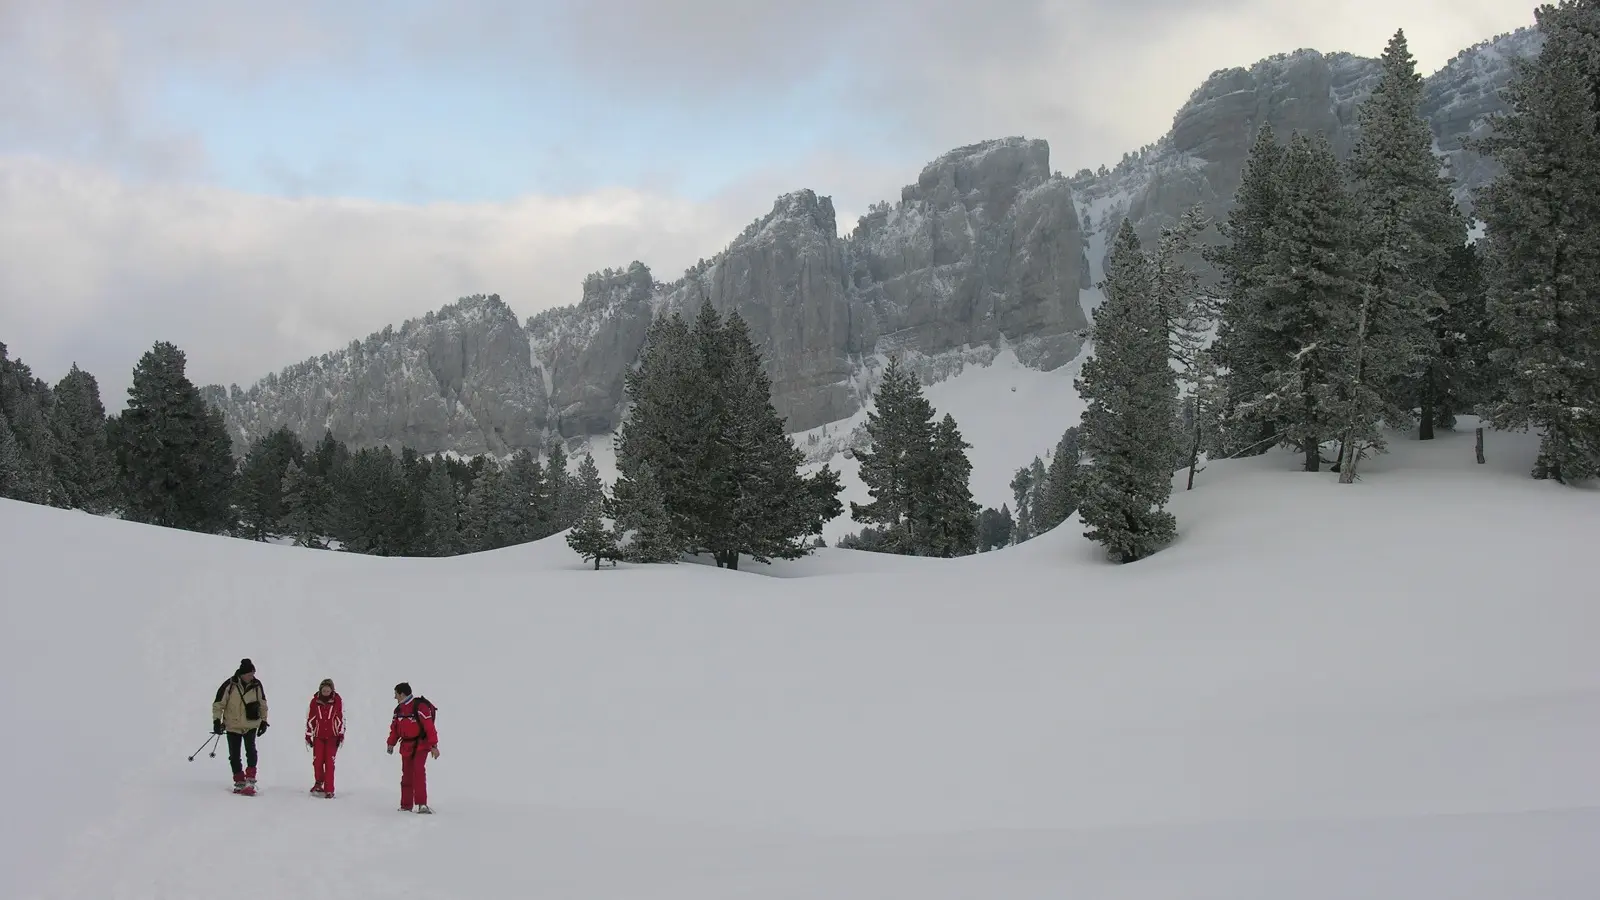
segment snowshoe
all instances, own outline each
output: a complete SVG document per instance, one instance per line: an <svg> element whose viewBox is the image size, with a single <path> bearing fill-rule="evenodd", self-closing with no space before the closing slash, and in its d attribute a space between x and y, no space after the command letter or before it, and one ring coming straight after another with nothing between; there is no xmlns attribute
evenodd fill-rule
<svg viewBox="0 0 1600 900"><path fill-rule="evenodd" d="M322 796L326 799L333 799L335 795L333 791L325 791Z"/></svg>
<svg viewBox="0 0 1600 900"><path fill-rule="evenodd" d="M415 812L419 814L431 814L433 812L429 806L425 805L420 805L416 807Z"/></svg>
<svg viewBox="0 0 1600 900"><path fill-rule="evenodd" d="M324 793L325 789L321 782L316 782L311 788L309 792L313 794Z"/></svg>

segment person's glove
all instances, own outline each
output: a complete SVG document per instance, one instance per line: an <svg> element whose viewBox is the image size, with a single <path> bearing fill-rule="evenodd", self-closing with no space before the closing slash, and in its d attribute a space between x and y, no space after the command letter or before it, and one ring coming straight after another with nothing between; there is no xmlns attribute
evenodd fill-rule
<svg viewBox="0 0 1600 900"><path fill-rule="evenodd" d="M257 732L258 736L264 735L268 727L268 722L264 721L260 723Z"/></svg>
<svg viewBox="0 0 1600 900"><path fill-rule="evenodd" d="M312 747L313 743L313 739L310 735L306 735L305 741L307 748Z"/></svg>
<svg viewBox="0 0 1600 900"><path fill-rule="evenodd" d="M387 747L387 753L391 756L394 752L395 748L393 744L389 744Z"/></svg>
<svg viewBox="0 0 1600 900"><path fill-rule="evenodd" d="M212 725L213 725L212 732L215 734L220 735L224 733L224 728L221 721L217 719L214 719Z"/></svg>
<svg viewBox="0 0 1600 900"><path fill-rule="evenodd" d="M336 739L336 749L341 747L344 739L344 735L340 734Z"/></svg>
<svg viewBox="0 0 1600 900"><path fill-rule="evenodd" d="M440 753L438 747L433 747L430 752L431 756L435 760L439 758Z"/></svg>

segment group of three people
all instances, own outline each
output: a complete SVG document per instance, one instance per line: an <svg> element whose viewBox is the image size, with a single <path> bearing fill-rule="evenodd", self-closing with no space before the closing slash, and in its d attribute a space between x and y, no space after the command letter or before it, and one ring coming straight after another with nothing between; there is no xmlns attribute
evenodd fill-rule
<svg viewBox="0 0 1600 900"><path fill-rule="evenodd" d="M218 687L212 706L212 733L226 735L235 793L254 795L258 758L256 739L269 729L267 696L250 658L244 658L235 673ZM431 813L427 800L425 763L428 757L439 758L434 706L424 697L414 696L409 683L401 682L394 687L396 704L387 741L387 752L392 755L399 745L402 763L400 811ZM331 679L323 679L311 700L306 722L305 740L313 755L314 793L333 798L335 758L345 738L342 700Z"/></svg>

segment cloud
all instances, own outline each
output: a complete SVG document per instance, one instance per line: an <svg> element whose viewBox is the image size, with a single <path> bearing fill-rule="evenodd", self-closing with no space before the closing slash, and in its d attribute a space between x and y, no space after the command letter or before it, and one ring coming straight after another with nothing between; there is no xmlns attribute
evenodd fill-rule
<svg viewBox="0 0 1600 900"><path fill-rule="evenodd" d="M473 292L498 292L522 315L576 300L584 273L641 258L665 281L697 258L711 256L782 192L806 186L834 196L843 232L871 200L894 198L925 162L955 145L1012 133L1048 138L1056 169L1098 165L1161 135L1191 90L1212 71L1303 46L1377 54L1396 27L1404 26L1426 71L1476 40L1532 22L1531 4L1518 0L1331 0L1317 5L1265 0L829 0L783 3L725 0L493 0L408 3L226 0L0 0L0 318L0 339L52 381L75 359L101 378L109 405L118 406L133 362L155 339L172 340L188 351L196 380L241 383ZM736 127L744 111L809 89L807 115L833 120L817 150L799 162L736 177L708 201L693 204L672 192L679 172L650 172L650 181L565 196L520 197L499 203L399 205L331 199L353 174L342 161L298 170L269 160L267 175L294 199L251 196L206 185L213 165L194 125L163 114L160 91L175 78L245 86L291 72L325 76L330 89L377 66L479 68L512 85L552 62L628 105L660 105L692 122ZM611 111L597 106L595 140L617 133L640 143L679 138L606 121ZM558 134L545 161L600 165Z"/></svg>
<svg viewBox="0 0 1600 900"><path fill-rule="evenodd" d="M643 259L666 281L723 244L748 218L732 203L694 205L669 196L620 188L569 197L529 197L503 203L406 205L318 198L287 199L250 196L207 186L129 183L98 169L41 160L0 160L0 337L45 379L58 378L74 360L98 376L109 404L117 407L134 361L156 340L172 340L188 353L192 379L248 384L260 376L472 293L498 293L522 316L578 299L582 278L591 269Z"/></svg>

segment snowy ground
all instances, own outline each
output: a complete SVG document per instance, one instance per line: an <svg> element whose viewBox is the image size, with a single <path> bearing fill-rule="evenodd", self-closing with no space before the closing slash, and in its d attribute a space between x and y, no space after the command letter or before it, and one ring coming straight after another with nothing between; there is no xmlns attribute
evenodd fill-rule
<svg viewBox="0 0 1600 900"><path fill-rule="evenodd" d="M1120 569L1103 563L1075 520L1025 546L958 560L915 560L831 550L797 563L733 573L699 565L584 570L560 539L450 560L386 560L180 533L0 501L0 677L7 688L2 766L11 825L0 845L0 895L9 898L685 898L1222 898L1244 900L1592 898L1600 886L1600 601L1596 601L1600 493L1530 481L1531 440L1491 434L1489 466L1473 465L1470 436L1398 444L1353 486L1293 471L1289 455L1214 465L1172 503L1185 537L1155 558ZM184 760L206 736L212 692L243 655L256 661L273 709L257 798L230 796L223 759ZM442 758L429 765L434 817L396 813L398 763L383 753L392 684L404 678L439 704ZM312 799L299 723L320 678L337 681L350 721L336 801Z"/></svg>

